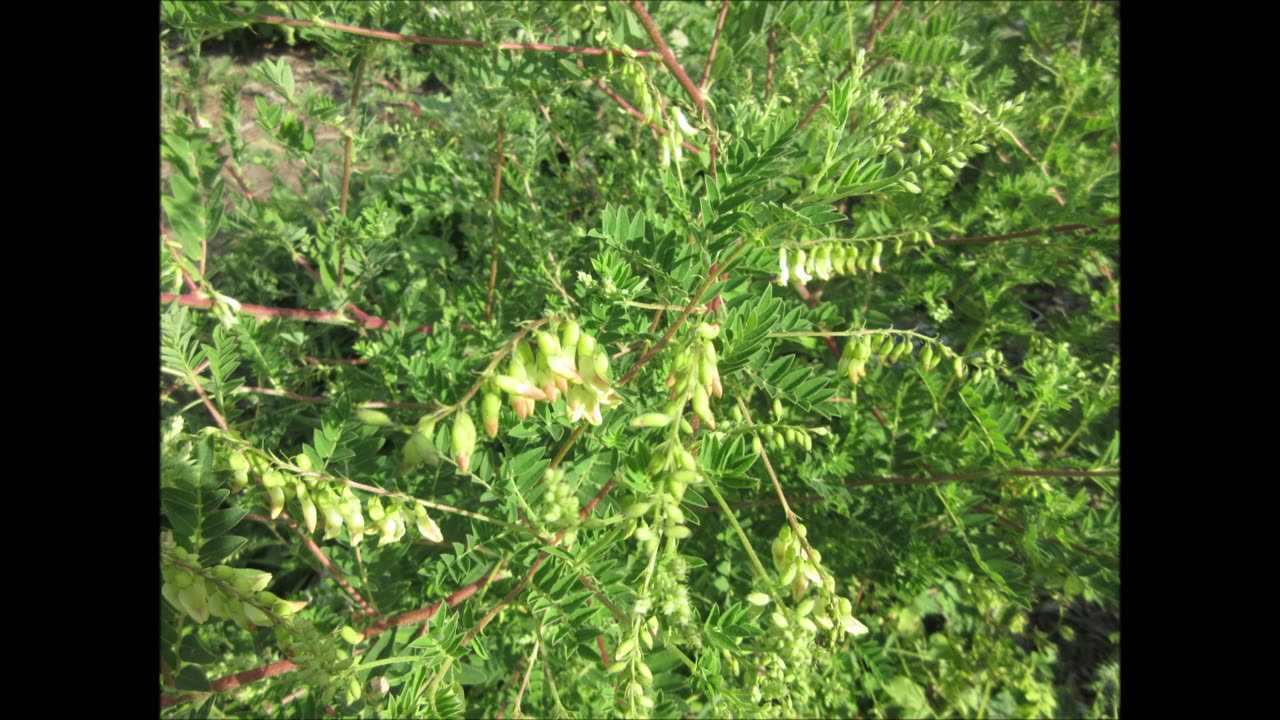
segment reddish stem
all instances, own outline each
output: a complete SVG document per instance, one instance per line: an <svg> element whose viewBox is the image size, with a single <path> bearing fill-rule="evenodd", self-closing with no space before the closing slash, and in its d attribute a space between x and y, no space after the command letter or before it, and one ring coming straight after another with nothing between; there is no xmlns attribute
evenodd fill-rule
<svg viewBox="0 0 1280 720"><path fill-rule="evenodd" d="M701 93L705 93L710 71L714 60L719 39L727 12L729 4L729 0L723 0L719 15L717 20L712 42L709 51L707 61L698 85L698 88Z"/></svg>
<svg viewBox="0 0 1280 720"><path fill-rule="evenodd" d="M420 44L468 47L494 47L504 50L524 50L545 51L591 55L604 55L609 54L625 57L626 53L619 49L550 45L540 43L490 42L475 40L428 37L375 30L321 20L309 20L263 15L255 15L250 18L261 23L311 27L317 27L382 39ZM652 55L652 51L644 50L631 50L635 55L642 56Z"/></svg>

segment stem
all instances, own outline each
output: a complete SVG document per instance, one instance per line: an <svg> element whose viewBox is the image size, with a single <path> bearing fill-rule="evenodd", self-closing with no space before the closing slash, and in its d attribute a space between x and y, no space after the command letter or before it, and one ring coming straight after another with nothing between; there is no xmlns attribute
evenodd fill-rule
<svg viewBox="0 0 1280 720"><path fill-rule="evenodd" d="M499 254L498 240L499 228L499 220L498 205L500 193L503 164L504 128L504 118L499 118L497 157L492 196L492 225L493 229L492 242L492 256L490 277L485 310L486 323L491 320L492 312L492 303L498 268Z"/></svg>
<svg viewBox="0 0 1280 720"><path fill-rule="evenodd" d="M701 284L680 315L660 340L655 345L645 352L619 381L617 385L626 385L633 379L641 367L654 357L671 339L680 325L694 310L707 290L717 281L720 274L745 248L747 244L740 242L722 264L718 264L715 271L709 272L706 280Z"/></svg>
<svg viewBox="0 0 1280 720"><path fill-rule="evenodd" d="M729 5L729 0L723 0L722 6L717 20L712 42L709 51L707 61L698 85L698 88L701 93L705 93L707 83L716 52L717 46Z"/></svg>
<svg viewBox="0 0 1280 720"><path fill-rule="evenodd" d="M706 107L704 97L678 62L658 31L654 22L639 0L632 0L630 6L654 42L665 65L677 78L701 113L703 119L707 124L710 138L709 157L709 168L710 178L714 181L716 177L715 163L717 154L716 128Z"/></svg>
<svg viewBox="0 0 1280 720"><path fill-rule="evenodd" d="M764 448L763 440L754 429L754 424L745 403L741 397L736 397L737 403L748 426L760 443L761 449L760 454L770 478L773 483L783 509L796 538L801 544L813 565L819 568L819 563L814 559L811 548L807 540L800 531L796 517L788 503L780 483Z"/></svg>
<svg viewBox="0 0 1280 720"><path fill-rule="evenodd" d="M765 100L767 102L770 96L773 76L773 71L775 56L776 28L771 27L768 36L768 51L766 77Z"/></svg>
<svg viewBox="0 0 1280 720"><path fill-rule="evenodd" d="M310 20L264 15L252 15L249 19L260 23L323 28L359 35L395 41L419 44L470 47L490 47L502 50L529 50L591 55L603 55L610 54L621 57L626 57L626 53L619 49L550 45L539 43L493 42L465 39L437 38L366 29L355 26L319 20ZM631 50L636 56L648 56L654 53L649 50ZM232 8L232 12L245 17L243 11Z"/></svg>
<svg viewBox="0 0 1280 720"><path fill-rule="evenodd" d="M734 514L709 476L707 476L707 488L713 495L734 529L752 561L753 572L758 579L763 580L767 578L767 572L758 558Z"/></svg>

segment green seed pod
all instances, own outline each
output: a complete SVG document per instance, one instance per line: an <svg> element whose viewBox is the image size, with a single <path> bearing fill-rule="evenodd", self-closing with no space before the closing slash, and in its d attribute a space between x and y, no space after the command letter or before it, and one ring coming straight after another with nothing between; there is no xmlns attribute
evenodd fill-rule
<svg viewBox="0 0 1280 720"><path fill-rule="evenodd" d="M394 425L393 420L384 412L366 408L358 411L356 415L358 420L367 425L377 427L385 427Z"/></svg>
<svg viewBox="0 0 1280 720"><path fill-rule="evenodd" d="M749 603L758 607L763 607L767 605L771 602L770 596L762 592L754 592L749 594L746 599Z"/></svg>
<svg viewBox="0 0 1280 720"><path fill-rule="evenodd" d="M859 266L858 262L859 256L857 245L851 245L847 247L845 260L846 272L851 275L856 274Z"/></svg>
<svg viewBox="0 0 1280 720"><path fill-rule="evenodd" d="M913 194L920 194L923 190L916 184L905 179L898 182L904 189Z"/></svg>
<svg viewBox="0 0 1280 720"><path fill-rule="evenodd" d="M810 597L800 602L796 609L796 614L801 617L807 616L814 608L815 603L814 598Z"/></svg>
<svg viewBox="0 0 1280 720"><path fill-rule="evenodd" d="M899 361L903 356L909 354L912 345L909 339L904 338L903 341L893 348L890 354L890 362L895 363Z"/></svg>
<svg viewBox="0 0 1280 720"><path fill-rule="evenodd" d="M883 250L883 242L877 241L873 247L873 252L871 260L871 266L874 271L878 273L883 273L883 270L880 264L881 255Z"/></svg>
<svg viewBox="0 0 1280 720"><path fill-rule="evenodd" d="M919 138L919 145L921 150L926 157L933 157L933 149L929 142L923 136Z"/></svg>
<svg viewBox="0 0 1280 720"><path fill-rule="evenodd" d="M318 518L316 505L305 492L299 493L298 499L301 506L304 523L308 533L313 533L316 528Z"/></svg>
<svg viewBox="0 0 1280 720"><path fill-rule="evenodd" d="M965 374L965 365L962 358L958 355L953 358L953 368L956 378L963 378Z"/></svg>
<svg viewBox="0 0 1280 720"><path fill-rule="evenodd" d="M620 643L615 653L614 659L617 661L624 659L635 649L635 641L632 637Z"/></svg>
<svg viewBox="0 0 1280 720"><path fill-rule="evenodd" d="M774 625L781 629L787 628L789 624L785 616L781 612L775 611L770 614L770 618Z"/></svg>
<svg viewBox="0 0 1280 720"><path fill-rule="evenodd" d="M686 539L692 535L692 530L687 526L680 525L669 528L666 533L676 540Z"/></svg>
<svg viewBox="0 0 1280 720"><path fill-rule="evenodd" d="M919 360L923 369L927 372L933 368L933 348L931 343L925 342L919 354Z"/></svg>
<svg viewBox="0 0 1280 720"><path fill-rule="evenodd" d="M453 424L451 432L451 446L457 464L460 471L465 474L470 472L470 460L475 449L476 437L474 422L465 410L459 412Z"/></svg>
<svg viewBox="0 0 1280 720"><path fill-rule="evenodd" d="M715 418L710 409L707 395L704 388L700 388L695 390L692 397L692 405L696 415L712 429L715 429Z"/></svg>
<svg viewBox="0 0 1280 720"><path fill-rule="evenodd" d="M486 434L491 439L496 437L498 431L499 421L499 414L501 406L501 399L497 394L487 392L483 394L481 406L483 422Z"/></svg>
<svg viewBox="0 0 1280 720"><path fill-rule="evenodd" d="M177 596L181 607L198 623L203 624L210 618L209 597L203 578L198 578L191 585L178 591Z"/></svg>
<svg viewBox="0 0 1280 720"><path fill-rule="evenodd" d="M949 179L953 179L956 177L954 172L948 165L944 164L939 164L937 167L938 171L945 177Z"/></svg>
<svg viewBox="0 0 1280 720"><path fill-rule="evenodd" d="M270 503L270 518L275 519L282 513L286 501L283 487L279 486L268 487Z"/></svg>
<svg viewBox="0 0 1280 720"><path fill-rule="evenodd" d="M402 473L406 472L416 467L425 461L433 467L439 465L439 457L432 440L434 432L434 426L428 428L416 430L411 434L402 451L402 463L400 469Z"/></svg>
<svg viewBox="0 0 1280 720"><path fill-rule="evenodd" d="M570 320L561 324L560 329L560 344L562 348L571 348L576 351L581 333L580 327L576 321Z"/></svg>

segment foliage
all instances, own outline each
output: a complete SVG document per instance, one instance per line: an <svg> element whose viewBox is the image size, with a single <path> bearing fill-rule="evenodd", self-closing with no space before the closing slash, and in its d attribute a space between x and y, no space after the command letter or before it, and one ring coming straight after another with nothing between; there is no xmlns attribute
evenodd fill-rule
<svg viewBox="0 0 1280 720"><path fill-rule="evenodd" d="M1097 716L1118 715L1118 633L1119 593L1119 258L1118 3L733 2L665 3L173 2L162 2L161 471L161 703L165 716Z"/></svg>

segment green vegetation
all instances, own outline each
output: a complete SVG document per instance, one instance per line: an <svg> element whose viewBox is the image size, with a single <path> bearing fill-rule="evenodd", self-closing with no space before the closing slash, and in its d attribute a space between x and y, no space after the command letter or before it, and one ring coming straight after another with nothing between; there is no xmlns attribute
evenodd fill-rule
<svg viewBox="0 0 1280 720"><path fill-rule="evenodd" d="M1119 4L910 2L327 2L162 2L161 462L161 707L165 717L997 717L1116 716L1119 712Z"/></svg>

